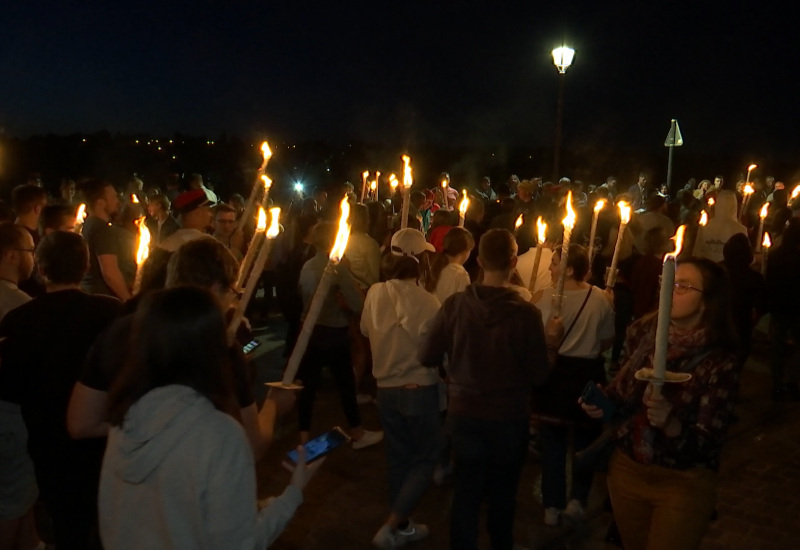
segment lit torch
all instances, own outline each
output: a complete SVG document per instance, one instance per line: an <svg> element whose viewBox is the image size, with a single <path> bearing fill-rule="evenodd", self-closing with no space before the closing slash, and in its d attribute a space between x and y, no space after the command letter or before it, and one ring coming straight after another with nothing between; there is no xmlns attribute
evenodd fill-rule
<svg viewBox="0 0 800 550"><path fill-rule="evenodd" d="M788 202L789 206L800 194L800 184L793 189Z"/></svg>
<svg viewBox="0 0 800 550"><path fill-rule="evenodd" d="M699 225L703 227L705 227L708 222L708 215L706 211L702 209L701 214L699 221Z"/></svg>
<svg viewBox="0 0 800 550"><path fill-rule="evenodd" d="M410 201L410 190L413 183L412 172L410 165L411 158L407 155L403 155L402 159L404 163L404 174L403 179L404 193L401 214L401 229L406 229L408 225L408 220Z"/></svg>
<svg viewBox="0 0 800 550"><path fill-rule="evenodd" d="M463 191L463 197L459 204L459 227L463 228L465 224L465 218L467 210L469 206L469 199L465 188Z"/></svg>
<svg viewBox="0 0 800 550"><path fill-rule="evenodd" d="M539 216L536 223L537 227L538 237L536 253L528 287L531 293L535 291L542 251L546 238L547 225L543 220L541 216Z"/></svg>
<svg viewBox="0 0 800 550"><path fill-rule="evenodd" d="M245 255L240 264L240 267L235 287L237 290L242 288L247 278L250 274L250 270L257 255L264 242L265 237L264 233L267 228L267 216L264 207L260 205L258 213L256 229Z"/></svg>
<svg viewBox="0 0 800 550"><path fill-rule="evenodd" d="M75 233L81 234L83 226L87 217L86 206L85 204L81 203L78 208L76 213L75 222L75 227L74 229Z"/></svg>
<svg viewBox="0 0 800 550"><path fill-rule="evenodd" d="M329 260L315 291L294 348L287 364L285 372L281 382L269 385L293 389L298 389L302 387L294 384L295 377L308 345L309 340L321 312L322 307L328 296L331 287L337 276L337 267L345 253L350 233L350 227L348 223L349 205L345 196L340 205L341 213L336 239L329 255Z"/></svg>
<svg viewBox="0 0 800 550"><path fill-rule="evenodd" d="M738 216L740 221L744 213L749 202L750 198L754 192L753 186L748 183L744 186L743 191L743 198Z"/></svg>
<svg viewBox="0 0 800 550"><path fill-rule="evenodd" d="M362 173L362 182L361 199L359 203L364 204L365 197L367 186L367 179L369 175L369 171L365 171L363 172Z"/></svg>
<svg viewBox="0 0 800 550"><path fill-rule="evenodd" d="M596 231L598 220L599 214L605 206L605 199L601 199L596 202L593 211L593 215L591 228L590 233L588 256L589 256L589 264L591 265L593 258L595 250L595 243Z"/></svg>
<svg viewBox="0 0 800 550"><path fill-rule="evenodd" d="M449 210L449 203L448 199L449 191L449 184L448 179L444 178L441 183L443 198L443 203L442 205L445 210Z"/></svg>
<svg viewBox="0 0 800 550"><path fill-rule="evenodd" d="M765 220L768 214L769 204L768 202L765 202L760 210L759 217L760 218L756 241L756 252L760 252L762 244L761 240L764 229Z"/></svg>
<svg viewBox="0 0 800 550"><path fill-rule="evenodd" d="M655 345L653 363L653 375L651 379L654 394L659 395L666 376L666 363L669 329L671 321L671 310L675 279L676 261L682 249L685 226L681 225L678 229L675 236L675 248L674 252L666 254L663 261L662 270Z"/></svg>
<svg viewBox="0 0 800 550"><path fill-rule="evenodd" d="M259 280L270 254L273 242L279 233L280 229L279 221L280 215L280 208L270 208L270 225L265 234L263 227L256 230L266 238L266 240L259 250L241 297L235 311L228 329L228 333L229 341L233 341L237 331L241 323L244 318L245 312L251 299L254 295ZM262 226L266 227L266 215ZM261 223L261 215L259 215L259 223Z"/></svg>
<svg viewBox="0 0 800 550"><path fill-rule="evenodd" d="M524 220L524 216L522 214L520 215L519 215L515 222L515 232L519 230L519 229L522 225Z"/></svg>
<svg viewBox="0 0 800 550"><path fill-rule="evenodd" d="M714 197L709 197L707 203L709 207L710 207L715 205L715 201Z"/></svg>
<svg viewBox="0 0 800 550"><path fill-rule="evenodd" d="M391 199L390 201L393 215L395 212L395 196L397 188L399 184L395 174L390 174L389 180L389 184L391 189L391 196L390 194Z"/></svg>
<svg viewBox="0 0 800 550"><path fill-rule="evenodd" d="M130 195L131 203L135 204L139 204L140 202L136 194L132 194Z"/></svg>
<svg viewBox="0 0 800 550"><path fill-rule="evenodd" d="M611 288L615 285L617 274L617 268L622 240L626 227L630 220L631 212L631 207L624 201L620 201L618 204L621 219L616 241L611 265L608 270L606 281L606 287Z"/></svg>
<svg viewBox="0 0 800 550"><path fill-rule="evenodd" d="M242 231L245 225L250 217L256 201L256 197L260 189L264 189L264 194L267 196L269 188L261 178L265 173L268 163L272 155L272 151L266 141L261 144L262 159L262 163L257 172L255 180L238 225L238 230ZM262 202L262 204L268 203L266 197Z"/></svg>
<svg viewBox="0 0 800 550"><path fill-rule="evenodd" d="M378 200L376 199L377 187L377 182L373 180L370 184L370 194L373 199L374 200Z"/></svg>
<svg viewBox="0 0 800 550"><path fill-rule="evenodd" d="M762 247L761 268L762 275L766 277L767 265L768 257L770 248L772 243L770 238L769 233L764 233L763 241L761 243Z"/></svg>
<svg viewBox="0 0 800 550"><path fill-rule="evenodd" d="M136 226L138 227L139 235L136 259L137 269L134 284L133 293L136 294L141 286L142 268L149 255L151 238L151 234L145 223L145 217L143 216L135 221Z"/></svg>
<svg viewBox="0 0 800 550"><path fill-rule="evenodd" d="M575 224L576 219L576 215L572 207L572 192L569 191L566 198L566 216L562 221L564 230L563 234L561 255L560 262L560 271L555 294L553 298L552 317L560 317L561 313L563 298L563 291L567 267L569 247L571 238L571 234Z"/></svg>
<svg viewBox="0 0 800 550"><path fill-rule="evenodd" d="M375 192L374 197L376 202L379 202L379 191L380 177L381 173L378 171L376 171L375 188Z"/></svg>

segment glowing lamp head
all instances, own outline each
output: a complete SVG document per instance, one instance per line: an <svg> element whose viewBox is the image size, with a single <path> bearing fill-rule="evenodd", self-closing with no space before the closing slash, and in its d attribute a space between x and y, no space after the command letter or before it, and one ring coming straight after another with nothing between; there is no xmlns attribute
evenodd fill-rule
<svg viewBox="0 0 800 550"><path fill-rule="evenodd" d="M570 190L567 195L566 202L566 217L562 221L565 228L573 229L576 219L576 214L572 207L572 193Z"/></svg>
<svg viewBox="0 0 800 550"><path fill-rule="evenodd" d="M546 222L544 222L541 216L539 216L536 223L537 227L537 231L538 243L540 245L545 242L546 238L546 234L547 226Z"/></svg>
<svg viewBox="0 0 800 550"><path fill-rule="evenodd" d="M402 159L404 163L404 169L403 184L406 189L408 189L412 186L413 182L412 173L410 165L411 158L407 155L403 155Z"/></svg>
<svg viewBox="0 0 800 550"><path fill-rule="evenodd" d="M605 206L605 200L601 199L596 202L596 203L594 207L594 211L595 213L599 213Z"/></svg>
<svg viewBox="0 0 800 550"><path fill-rule="evenodd" d="M768 233L764 233L764 236L762 242L762 246L763 248L767 248L771 247L771 241L770 237Z"/></svg>
<svg viewBox="0 0 800 550"><path fill-rule="evenodd" d="M347 197L342 199L340 204L341 214L339 221L338 230L334 245L329 256L330 260L337 264L341 260L345 253L350 233L350 226L348 223L350 209Z"/></svg>
<svg viewBox="0 0 800 550"><path fill-rule="evenodd" d="M762 220L766 218L768 213L769 205L768 201L767 203L766 201L760 210L759 216Z"/></svg>
<svg viewBox="0 0 800 550"><path fill-rule="evenodd" d="M575 54L575 50L566 46L562 46L553 50L552 51L553 61L560 74L565 74L567 69L571 66Z"/></svg>
<svg viewBox="0 0 800 550"><path fill-rule="evenodd" d="M518 217L515 222L515 230L517 230L522 226L523 222L523 215L518 216Z"/></svg>
<svg viewBox="0 0 800 550"><path fill-rule="evenodd" d="M280 226L279 222L281 209L278 207L269 209L270 215L270 225L266 232L266 238L271 239L277 237L280 231ZM266 226L266 220L265 223Z"/></svg>
<svg viewBox="0 0 800 550"><path fill-rule="evenodd" d="M259 210L258 212L257 219L256 232L264 232L267 228L267 216L265 211L263 207L259 205Z"/></svg>
<svg viewBox="0 0 800 550"><path fill-rule="evenodd" d="M460 217L465 218L465 216L469 206L469 200L466 189L463 190L463 195L462 199L459 204L459 213Z"/></svg>
<svg viewBox="0 0 800 550"><path fill-rule="evenodd" d="M631 207L628 203L624 201L620 201L618 204L618 209L619 207L621 221L623 224L627 224L630 222L631 212Z"/></svg>
<svg viewBox="0 0 800 550"><path fill-rule="evenodd" d="M675 248L674 252L670 253L665 256L665 260L669 258L674 259L678 257L682 250L683 242L684 238L684 234L686 227L685 225L681 225L677 230L675 235L673 239L675 243Z"/></svg>
<svg viewBox="0 0 800 550"><path fill-rule="evenodd" d="M303 191L304 186L303 185L301 182L296 182L293 187L294 187L294 190L298 193L302 193Z"/></svg>
<svg viewBox="0 0 800 550"><path fill-rule="evenodd" d="M268 176L262 174L261 178L264 185L264 190L268 190L270 189L273 182L272 181Z"/></svg>
<svg viewBox="0 0 800 550"><path fill-rule="evenodd" d="M139 231L139 240L136 257L136 262L138 267L141 267L149 255L149 250L151 238L151 234L145 223L145 218L142 217L135 221Z"/></svg>
<svg viewBox="0 0 800 550"><path fill-rule="evenodd" d="M707 213L705 210L701 211L701 215L699 221L699 225L701 226L705 226L708 222L708 215Z"/></svg>

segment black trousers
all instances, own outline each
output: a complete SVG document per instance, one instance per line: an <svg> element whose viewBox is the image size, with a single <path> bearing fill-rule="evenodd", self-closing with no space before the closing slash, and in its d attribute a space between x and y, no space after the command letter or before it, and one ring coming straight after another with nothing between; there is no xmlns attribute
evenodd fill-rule
<svg viewBox="0 0 800 550"><path fill-rule="evenodd" d="M322 368L328 366L333 376L339 392L342 407L350 428L360 427L361 423L360 414L356 400L355 378L352 365L348 327L336 328L316 325L309 341L308 347L299 369L297 377L303 382L303 389L298 397L299 431L310 431L315 396L319 386Z"/></svg>

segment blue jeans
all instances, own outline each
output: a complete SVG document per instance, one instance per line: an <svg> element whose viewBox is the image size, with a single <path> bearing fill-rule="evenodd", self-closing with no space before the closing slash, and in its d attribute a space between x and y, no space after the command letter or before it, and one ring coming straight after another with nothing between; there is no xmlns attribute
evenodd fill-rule
<svg viewBox="0 0 800 550"><path fill-rule="evenodd" d="M513 528L518 484L527 450L529 434L529 418L509 420L493 420L465 417L449 413L447 422L455 459L455 489L452 508L450 530L451 550L473 550L477 548L480 508L485 495L488 506L487 526L493 550L511 550L513 546Z"/></svg>
<svg viewBox="0 0 800 550"><path fill-rule="evenodd" d="M570 429L565 426L555 426L542 423L539 427L539 433L542 445L542 498L544 507L564 509L566 505L566 497L567 479L566 472L567 458ZM573 467L570 499L577 499L585 506L593 481L593 474L592 470L584 471L579 471ZM584 449L593 442L600 433L599 427L588 428L581 426L575 426L574 431L573 451L577 452Z"/></svg>
<svg viewBox="0 0 800 550"><path fill-rule="evenodd" d="M377 388L377 406L384 432L388 466L389 504L391 512L397 515L402 520L408 517L429 486L442 441L442 435L439 414L439 396L437 384L412 389L398 388Z"/></svg>

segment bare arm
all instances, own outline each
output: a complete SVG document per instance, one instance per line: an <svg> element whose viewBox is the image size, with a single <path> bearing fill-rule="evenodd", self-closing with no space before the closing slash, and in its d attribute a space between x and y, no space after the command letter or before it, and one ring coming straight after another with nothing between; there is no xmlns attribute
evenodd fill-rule
<svg viewBox="0 0 800 550"><path fill-rule="evenodd" d="M102 275L105 282L118 298L124 301L131 298L131 293L119 268L117 256L109 254L97 255L97 257Z"/></svg>
<svg viewBox="0 0 800 550"><path fill-rule="evenodd" d="M107 392L96 390L77 382L74 387L67 410L67 428L70 435L73 439L81 439L107 436L110 426L106 419Z"/></svg>

